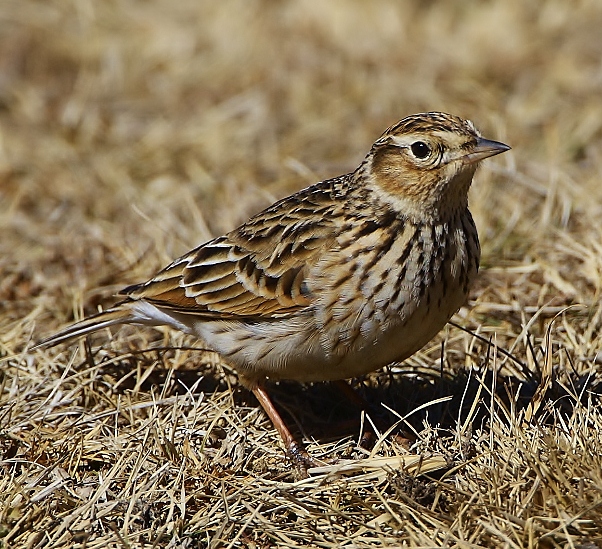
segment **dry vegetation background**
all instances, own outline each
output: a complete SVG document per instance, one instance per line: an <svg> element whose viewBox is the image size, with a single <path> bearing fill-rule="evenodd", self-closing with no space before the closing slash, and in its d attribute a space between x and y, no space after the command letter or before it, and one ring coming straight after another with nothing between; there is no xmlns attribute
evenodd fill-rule
<svg viewBox="0 0 602 549"><path fill-rule="evenodd" d="M602 547L602 413L600 409L602 242L602 5L601 1L333 1L2 0L0 7L0 477L0 547L395 547ZM368 413L383 435L372 450L358 449L359 415L329 384L274 386L275 401L313 454L327 465L300 481L288 465L276 433L257 404L213 354L191 351L199 343L172 332L131 327L44 352L25 353L31 342L108 303L119 288L140 281L189 248L230 229L277 198L316 181L354 169L379 133L404 115L431 109L448 111L472 119L487 137L508 142L514 150L484 164L472 189L471 204L481 236L484 263L478 287L455 321L483 339L451 326L412 359L353 383L374 408ZM423 463L404 470L399 430L414 435L410 453L423 456ZM336 473L336 461L353 460L355 467Z"/></svg>

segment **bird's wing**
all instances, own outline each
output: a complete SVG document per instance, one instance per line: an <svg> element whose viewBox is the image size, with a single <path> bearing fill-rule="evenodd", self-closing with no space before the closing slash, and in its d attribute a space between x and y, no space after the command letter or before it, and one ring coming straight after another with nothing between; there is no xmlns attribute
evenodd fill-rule
<svg viewBox="0 0 602 549"><path fill-rule="evenodd" d="M342 211L341 194L345 192L350 175L316 184L278 202L254 217L237 229L198 247L175 261L146 283L126 288L122 293L133 299L143 299L161 308L180 313L208 318L275 319L292 314L309 306L313 297L305 281L312 266L327 250L332 250L336 240L336 218Z"/></svg>

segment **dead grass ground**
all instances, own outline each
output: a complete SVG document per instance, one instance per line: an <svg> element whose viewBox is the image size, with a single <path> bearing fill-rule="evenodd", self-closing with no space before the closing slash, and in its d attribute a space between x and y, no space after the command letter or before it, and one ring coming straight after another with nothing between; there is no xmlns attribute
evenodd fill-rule
<svg viewBox="0 0 602 549"><path fill-rule="evenodd" d="M120 2L4 0L0 8L0 352L4 358L0 372L0 547L394 547L602 547L602 413L600 409L602 246L602 4L598 1L397 2L393 0L312 2L124 0ZM484 165L470 199L482 240L485 265L471 302L455 320L484 339L451 326L412 359L354 383L374 407L371 417L384 431L373 451L358 450L359 422L329 385L274 387L276 401L317 458L354 460L355 468L336 473L333 466L297 482L286 462L278 437L261 411L214 354L191 350L197 343L172 332L130 328L45 352L25 353L28 343L109 302L111 294L129 283L138 282L192 246L229 229L276 198L315 181L353 169L382 130L402 116L430 108L472 118L487 136L512 144L513 151ZM396 435L401 428L417 437L411 451L424 461L405 470L399 462L407 453ZM546 392L536 391L546 373L553 377ZM542 404L529 422L534 397Z"/></svg>

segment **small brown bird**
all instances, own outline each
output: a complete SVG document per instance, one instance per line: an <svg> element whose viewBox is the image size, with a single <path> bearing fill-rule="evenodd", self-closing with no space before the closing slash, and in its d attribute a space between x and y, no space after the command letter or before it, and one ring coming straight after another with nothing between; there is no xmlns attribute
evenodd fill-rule
<svg viewBox="0 0 602 549"><path fill-rule="evenodd" d="M145 283L127 287L120 293L126 298L116 306L73 325L39 343L35 348L52 345L113 325L127 323L169 326L196 336L222 355L238 372L241 382L253 391L281 435L290 455L305 457L265 392L265 380L327 381L356 377L410 356L432 339L465 301L478 270L480 253L477 231L468 207L468 191L479 161L510 149L506 144L482 138L471 122L445 113L431 112L409 116L387 129L354 172L315 184L273 204L233 231L208 242L180 257Z"/></svg>

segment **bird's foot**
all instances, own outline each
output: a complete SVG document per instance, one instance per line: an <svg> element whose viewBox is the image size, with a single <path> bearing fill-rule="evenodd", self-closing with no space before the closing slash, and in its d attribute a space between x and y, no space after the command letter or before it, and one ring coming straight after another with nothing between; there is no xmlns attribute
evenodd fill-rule
<svg viewBox="0 0 602 549"><path fill-rule="evenodd" d="M300 478L308 478L308 469L321 466L324 463L319 462L309 454L302 444L296 441L291 441L287 446L287 456L292 464L293 464Z"/></svg>

